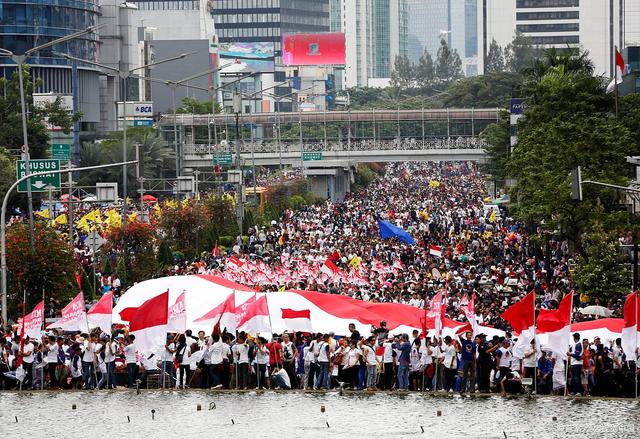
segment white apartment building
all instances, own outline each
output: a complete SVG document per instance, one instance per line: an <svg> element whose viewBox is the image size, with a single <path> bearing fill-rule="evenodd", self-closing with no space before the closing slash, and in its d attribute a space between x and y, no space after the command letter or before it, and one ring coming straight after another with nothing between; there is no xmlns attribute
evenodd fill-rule
<svg viewBox="0 0 640 439"><path fill-rule="evenodd" d="M478 0L478 71L483 73L485 56L493 39L504 48L513 40L516 30L531 38L533 44L542 47L554 47L558 48L579 47L588 51L595 65L595 73L611 76L613 69L613 52L615 45L621 49L640 40L640 1L618 0Z"/></svg>

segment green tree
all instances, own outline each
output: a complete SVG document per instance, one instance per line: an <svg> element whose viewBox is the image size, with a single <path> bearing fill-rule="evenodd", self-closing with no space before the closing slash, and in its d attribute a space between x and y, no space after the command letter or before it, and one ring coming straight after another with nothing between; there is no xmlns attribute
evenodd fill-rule
<svg viewBox="0 0 640 439"><path fill-rule="evenodd" d="M609 300L628 293L631 280L629 271L624 264L624 257L620 249L615 233L606 232L602 224L597 222L583 237L585 251L583 256L578 257L574 278L580 292L585 293L593 299L601 299L605 307Z"/></svg>
<svg viewBox="0 0 640 439"><path fill-rule="evenodd" d="M416 81L419 87L424 88L431 87L435 79L434 63L432 58L428 51L425 49L422 55L420 56L418 64L415 68L415 73Z"/></svg>
<svg viewBox="0 0 640 439"><path fill-rule="evenodd" d="M172 252L170 247L166 240L162 240L159 245L157 257L158 267L164 267L173 265L174 261Z"/></svg>
<svg viewBox="0 0 640 439"><path fill-rule="evenodd" d="M500 112L498 121L490 125L481 133L481 137L486 141L486 145L485 150L488 157L486 163L482 169L494 179L499 180L504 180L507 176L507 161L509 156L510 146L510 119L507 111Z"/></svg>
<svg viewBox="0 0 640 439"><path fill-rule="evenodd" d="M128 223L126 231L121 227L111 229L104 247L104 254L109 256L117 260L115 271L124 283L130 284L151 278L156 271L156 262L155 247L157 239L157 235L155 229L149 224L137 222Z"/></svg>
<svg viewBox="0 0 640 439"><path fill-rule="evenodd" d="M505 62L502 48L498 44L495 39L492 39L489 49L488 53L485 60L484 73L503 72L505 69Z"/></svg>
<svg viewBox="0 0 640 439"><path fill-rule="evenodd" d="M499 73L491 73L483 75L463 78L450 84L441 99L441 105L447 107L470 108L491 108L499 107L503 108L508 106L514 88L520 87L522 80L522 76L518 74L505 72Z"/></svg>
<svg viewBox="0 0 640 439"><path fill-rule="evenodd" d="M415 80L415 71L413 66L407 56L396 55L394 63L394 68L391 74L391 85L394 87L405 90L413 87Z"/></svg>
<svg viewBox="0 0 640 439"><path fill-rule="evenodd" d="M15 313L22 301L23 292L26 292L28 309L32 308L35 304L41 300L43 293L50 297L63 301L70 297L73 292L77 292L77 284L74 276L80 269L75 259L73 252L66 241L51 228L36 222L34 235L35 241L35 251L31 250L29 243L29 225L21 223L10 226L7 230L7 265L11 280L8 301Z"/></svg>
<svg viewBox="0 0 640 439"><path fill-rule="evenodd" d="M519 72L528 67L538 54L540 51L531 44L531 39L517 30L516 33L511 43L504 48L505 67L508 71L515 72Z"/></svg>
<svg viewBox="0 0 640 439"><path fill-rule="evenodd" d="M176 113L189 114L212 114L212 102L209 100L200 101L200 100L190 97L182 98L181 106L176 109ZM213 108L215 109L215 113L222 113L222 105L217 102L213 102Z"/></svg>
<svg viewBox="0 0 640 439"><path fill-rule="evenodd" d="M440 48L438 49L436 66L435 70L436 78L441 82L450 82L463 77L462 64L460 57L456 50L451 50L447 43L444 39L441 39L440 44Z"/></svg>
<svg viewBox="0 0 640 439"><path fill-rule="evenodd" d="M518 143L508 164L509 175L518 180L511 192L512 199L516 202L515 208L517 216L526 221L546 222L547 227L556 228L578 245L578 251L585 251L580 245L580 235L594 220L607 221L619 218L620 201L615 192L595 186L586 186L584 190L585 202L571 201L568 175L573 168L581 166L584 178L609 183L625 185L626 170L625 157L633 151L633 140L627 128L610 116L613 99L605 93L600 78L592 76L589 69L575 68L573 62L568 64L572 70L568 72L563 64L551 66L540 78L538 73L527 78L523 91L526 103L526 111L518 126Z"/></svg>
<svg viewBox="0 0 640 439"><path fill-rule="evenodd" d="M8 189L15 181L15 162L10 156L8 151L4 147L0 147L0 195L3 199Z"/></svg>
<svg viewBox="0 0 640 439"><path fill-rule="evenodd" d="M24 65L22 71L24 86L26 106L29 110L27 122L27 131L31 158L44 158L48 156L48 148L49 135L45 124L45 120L54 125L60 127L65 134L69 133L75 120L79 118L81 114L70 115L63 106L60 97L53 102L42 105L34 105L33 98L34 90L40 85L40 81L33 82L30 73L30 66ZM0 77L0 89L4 91L0 96L0 145L6 148L17 155L24 142L22 129L21 106L19 88L19 77L16 69L9 79Z"/></svg>

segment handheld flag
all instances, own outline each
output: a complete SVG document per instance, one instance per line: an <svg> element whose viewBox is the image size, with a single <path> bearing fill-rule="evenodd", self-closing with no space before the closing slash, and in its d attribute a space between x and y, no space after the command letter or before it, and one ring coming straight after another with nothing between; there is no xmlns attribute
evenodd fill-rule
<svg viewBox="0 0 640 439"><path fill-rule="evenodd" d="M379 224L381 239L397 238L401 241L409 245L415 245L416 243L415 239L406 231L403 229L394 225L387 221L379 220L378 222Z"/></svg>

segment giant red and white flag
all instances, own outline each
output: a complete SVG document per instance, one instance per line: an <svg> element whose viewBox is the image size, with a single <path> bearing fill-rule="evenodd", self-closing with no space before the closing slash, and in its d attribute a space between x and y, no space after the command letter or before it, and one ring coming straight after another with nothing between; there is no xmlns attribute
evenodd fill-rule
<svg viewBox="0 0 640 439"><path fill-rule="evenodd" d="M616 47L615 52L615 76L612 80L608 85L606 90L608 94L614 91L616 86L624 81L622 79L625 67L625 63L623 57Z"/></svg>
<svg viewBox="0 0 640 439"><path fill-rule="evenodd" d="M530 293L507 309L501 316L504 320L508 321L516 334L518 334L518 339L514 345L512 350L513 354L516 358L523 358L524 353L535 336L535 291L531 291Z"/></svg>
<svg viewBox="0 0 640 439"><path fill-rule="evenodd" d="M537 332L546 334L546 342L542 347L551 351L556 354L557 358L565 361L571 340L571 325L572 305L573 291L563 298L557 310L550 310L540 309L537 319Z"/></svg>
<svg viewBox="0 0 640 439"><path fill-rule="evenodd" d="M91 307L87 312L87 319L90 328L99 328L104 332L111 334L112 320L113 294L114 293L110 292L101 297L98 302Z"/></svg>
<svg viewBox="0 0 640 439"><path fill-rule="evenodd" d="M445 312L444 302L445 290L440 290L432 299L430 303L430 307L427 316L435 319L435 329L439 337L442 335L443 322L444 318L444 310Z"/></svg>
<svg viewBox="0 0 640 439"><path fill-rule="evenodd" d="M266 295L261 296L263 297L253 299L247 306L238 322L237 329L255 335L259 333L270 333L271 329L268 306L267 303Z"/></svg>
<svg viewBox="0 0 640 439"><path fill-rule="evenodd" d="M24 328L24 336L21 331L21 337L27 336L31 339L40 339L42 332L42 326L44 322L44 301L40 301L34 308L31 313L27 314L23 319L18 319L18 328Z"/></svg>
<svg viewBox="0 0 640 439"><path fill-rule="evenodd" d="M298 331L312 333L311 317L311 313L309 309L297 310L290 309L286 308L281 308L282 314L282 320L287 329L295 332Z"/></svg>
<svg viewBox="0 0 640 439"><path fill-rule="evenodd" d="M169 308L168 315L167 328L167 332L173 332L184 333L186 330L186 296L184 290L178 297L173 305Z"/></svg>
<svg viewBox="0 0 640 439"><path fill-rule="evenodd" d="M442 250L440 246L432 245L430 245L429 248L429 254L433 256L440 257L442 257Z"/></svg>
<svg viewBox="0 0 640 439"><path fill-rule="evenodd" d="M640 300L638 291L635 291L627 296L624 306L623 317L623 327L621 335L622 341L622 348L626 355L627 361L634 360L638 357L638 351L640 344Z"/></svg>
<svg viewBox="0 0 640 439"><path fill-rule="evenodd" d="M58 328L67 331L79 331L82 333L88 333L89 331L86 310L82 290L69 304L64 307L61 313L61 318L47 326L47 328Z"/></svg>
<svg viewBox="0 0 640 439"><path fill-rule="evenodd" d="M139 352L145 353L154 351L165 345L166 340L168 313L168 302L169 292L167 291L146 301L137 309L130 322L130 331L134 334L136 338L135 342Z"/></svg>
<svg viewBox="0 0 640 439"><path fill-rule="evenodd" d="M323 264L320 268L320 271L325 274L330 278L333 279L337 277L340 277L341 273L341 271L330 258L327 258Z"/></svg>
<svg viewBox="0 0 640 439"><path fill-rule="evenodd" d="M230 293L226 299L226 300L206 313L202 316L194 320L194 323L211 323L213 327L219 326L221 329L231 333L235 333L237 324L236 323L235 293Z"/></svg>

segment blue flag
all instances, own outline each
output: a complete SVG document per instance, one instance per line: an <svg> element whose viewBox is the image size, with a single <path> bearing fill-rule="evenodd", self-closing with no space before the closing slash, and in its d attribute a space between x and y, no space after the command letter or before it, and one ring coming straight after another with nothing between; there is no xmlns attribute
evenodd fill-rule
<svg viewBox="0 0 640 439"><path fill-rule="evenodd" d="M415 239L406 231L394 225L387 221L379 220L379 224L381 239L396 238L407 244L411 245L415 245L416 243Z"/></svg>

